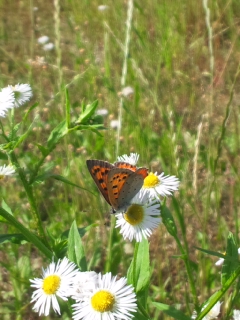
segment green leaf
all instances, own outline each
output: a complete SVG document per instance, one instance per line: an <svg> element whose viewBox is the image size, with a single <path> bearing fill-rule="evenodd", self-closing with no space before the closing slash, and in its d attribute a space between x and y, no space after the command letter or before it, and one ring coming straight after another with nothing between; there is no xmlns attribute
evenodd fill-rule
<svg viewBox="0 0 240 320"><path fill-rule="evenodd" d="M13 215L11 208L10 208L4 200L2 200L2 208L10 214Z"/></svg>
<svg viewBox="0 0 240 320"><path fill-rule="evenodd" d="M163 223L165 226L170 235L171 235L175 238L177 235L177 228L175 222L169 209L164 205L162 205L161 208L161 215Z"/></svg>
<svg viewBox="0 0 240 320"><path fill-rule="evenodd" d="M0 234L0 243L4 243L9 242L16 244L23 244L27 242L27 240L24 235L20 234Z"/></svg>
<svg viewBox="0 0 240 320"><path fill-rule="evenodd" d="M8 160L8 156L4 153L2 152L0 152L0 160Z"/></svg>
<svg viewBox="0 0 240 320"><path fill-rule="evenodd" d="M68 130L67 125L65 120L64 120L55 127L50 134L50 135L47 142L47 148L51 150L56 146L60 139L68 133Z"/></svg>
<svg viewBox="0 0 240 320"><path fill-rule="evenodd" d="M38 144L36 144L38 148L41 152L44 157L46 157L49 153L49 149L37 143Z"/></svg>
<svg viewBox="0 0 240 320"><path fill-rule="evenodd" d="M147 290L149 285L150 276L149 255L149 244L147 240L143 239L140 243L136 243L135 245L134 256L128 271L128 276L127 274L128 282L130 283L134 286L136 294L137 293Z"/></svg>
<svg viewBox="0 0 240 320"><path fill-rule="evenodd" d="M97 100L92 103L93 104L88 105L85 107L83 106L81 115L79 117L77 121L77 123L82 124L87 124L95 112L96 109L98 104L98 100Z"/></svg>
<svg viewBox="0 0 240 320"><path fill-rule="evenodd" d="M229 233L227 241L227 247L226 254L224 258L224 263L223 263L221 279L222 284L223 286L226 282L228 280L238 267L239 266L238 255L238 247L232 233ZM231 260L227 259L230 258L231 258Z"/></svg>
<svg viewBox="0 0 240 320"><path fill-rule="evenodd" d="M69 260L70 260L77 264L81 271L87 271L87 264L83 246L81 239L76 223L76 221L74 221L70 229L68 241L68 256Z"/></svg>
<svg viewBox="0 0 240 320"><path fill-rule="evenodd" d="M226 258L226 256L224 254L217 252L209 250L208 250L201 248L193 246L196 248L196 249L205 253L211 255L221 258Z"/></svg>
<svg viewBox="0 0 240 320"><path fill-rule="evenodd" d="M191 317L187 316L182 312L178 310L173 307L166 304L159 303L155 302L151 303L159 310L163 311L165 313L172 318L179 320L191 320Z"/></svg>
<svg viewBox="0 0 240 320"><path fill-rule="evenodd" d="M38 105L38 101L37 103L33 104L28 110L24 116L23 119L24 123L25 122L27 118L31 111L35 109Z"/></svg>

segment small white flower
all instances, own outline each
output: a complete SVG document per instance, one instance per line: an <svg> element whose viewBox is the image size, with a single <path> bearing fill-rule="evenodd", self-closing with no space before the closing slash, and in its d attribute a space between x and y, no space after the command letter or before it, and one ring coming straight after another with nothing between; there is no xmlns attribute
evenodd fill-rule
<svg viewBox="0 0 240 320"><path fill-rule="evenodd" d="M118 213L115 215L117 219L116 224L116 228L121 227L120 232L123 236L124 239L128 239L131 241L135 238L137 242L141 242L143 238L147 239L151 235L153 230L158 227L161 222L160 213L160 203L155 199L149 197L148 193L141 190L131 201L130 205L125 213Z"/></svg>
<svg viewBox="0 0 240 320"><path fill-rule="evenodd" d="M4 178L6 176L10 176L14 174L15 172L15 170L13 166L11 165L5 166L7 165L2 165L4 166L0 166L0 180Z"/></svg>
<svg viewBox="0 0 240 320"><path fill-rule="evenodd" d="M119 120L111 120L110 123L110 127L114 129L116 129L120 127L120 123Z"/></svg>
<svg viewBox="0 0 240 320"><path fill-rule="evenodd" d="M215 264L217 266L222 266L224 262L224 258L220 258ZM238 253L240 256L240 248L238 248Z"/></svg>
<svg viewBox="0 0 240 320"><path fill-rule="evenodd" d="M152 172L144 179L143 189L146 189L150 196L155 197L172 195L173 191L174 191L178 190L179 184L180 183L177 177L168 175L164 177L164 172L159 175L157 175L157 171L154 175Z"/></svg>
<svg viewBox="0 0 240 320"><path fill-rule="evenodd" d="M5 117L5 114L7 110L12 108L14 107L15 97L14 99L14 94L11 89L12 88L7 87L5 88L3 88L0 92L0 117Z"/></svg>
<svg viewBox="0 0 240 320"><path fill-rule="evenodd" d="M106 5L99 5L98 8L99 11L104 11L108 9L110 7Z"/></svg>
<svg viewBox="0 0 240 320"><path fill-rule="evenodd" d="M99 115L104 116L108 115L108 110L106 109L97 109L96 111L96 115Z"/></svg>
<svg viewBox="0 0 240 320"><path fill-rule="evenodd" d="M218 316L220 312L221 303L218 301L213 307L202 319L203 320L207 320L216 319ZM191 319L195 319L197 318L197 314L195 310L192 315ZM207 304L200 310L202 311L206 308L208 304Z"/></svg>
<svg viewBox="0 0 240 320"><path fill-rule="evenodd" d="M45 44L49 41L49 37L47 36L42 36L38 38L38 43L41 44Z"/></svg>
<svg viewBox="0 0 240 320"><path fill-rule="evenodd" d="M92 271L88 272L78 272L75 276L73 282L71 297L76 300L79 301L83 300L84 297L88 294L88 295L92 294L94 289L95 289L96 283L98 279L98 276L96 272Z"/></svg>
<svg viewBox="0 0 240 320"><path fill-rule="evenodd" d="M32 95L32 90L29 84L18 84L14 86L9 86L13 92L15 97L15 105L13 106L17 107L21 106L31 99L33 94Z"/></svg>
<svg viewBox="0 0 240 320"><path fill-rule="evenodd" d="M36 288L32 295L32 299L31 302L35 302L33 309L35 312L39 312L39 315L44 314L45 316L49 315L51 304L54 310L54 311L61 315L60 308L57 300L57 296L66 301L68 296L69 298L71 291L74 277L79 271L75 269L76 265L65 257L63 260L58 260L58 263L53 262L43 271L42 278L36 278L29 281L33 284L30 286Z"/></svg>
<svg viewBox="0 0 240 320"><path fill-rule="evenodd" d="M139 158L139 154L137 153L130 153L130 156L126 155L128 154L121 155L123 156L118 156L117 159L118 162L125 162L135 166L136 165Z"/></svg>
<svg viewBox="0 0 240 320"><path fill-rule="evenodd" d="M53 50L55 46L54 45L54 44L50 42L51 43L48 43L43 46L43 50L45 51L49 51Z"/></svg>
<svg viewBox="0 0 240 320"><path fill-rule="evenodd" d="M89 297L88 293L85 298L77 303L73 305L73 320L91 320L95 319L102 320L113 320L122 319L127 320L132 319L133 315L132 313L137 311L136 297L134 289L131 285L127 285L127 281L126 278L121 278L118 280L114 277L111 276L111 272L104 275L98 274L98 280L96 283L95 288L93 292Z"/></svg>
<svg viewBox="0 0 240 320"><path fill-rule="evenodd" d="M240 320L240 310L233 310L233 320Z"/></svg>
<svg viewBox="0 0 240 320"><path fill-rule="evenodd" d="M127 97L132 96L134 93L134 89L132 87L128 86L124 88L123 87L121 94L122 92L122 96Z"/></svg>

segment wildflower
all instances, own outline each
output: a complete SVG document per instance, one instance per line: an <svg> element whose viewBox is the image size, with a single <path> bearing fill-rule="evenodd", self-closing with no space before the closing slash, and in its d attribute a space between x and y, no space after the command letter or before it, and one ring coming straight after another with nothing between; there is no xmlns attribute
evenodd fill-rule
<svg viewBox="0 0 240 320"><path fill-rule="evenodd" d="M112 319L110 320L121 319L128 320L133 317L132 312L136 312L137 308L136 300L136 296L131 285L127 285L127 281L126 278L121 278L116 281L116 277L112 277L111 272L104 275L98 274L98 280L95 284L95 288L92 294L90 295L87 294L85 298L73 305L73 319L78 320L82 319L87 320L96 319L107 320Z"/></svg>
<svg viewBox="0 0 240 320"><path fill-rule="evenodd" d="M13 166L11 165L5 166L7 165L2 165L4 166L0 166L0 180L4 178L6 176L10 176L14 174L15 172L15 170Z"/></svg>
<svg viewBox="0 0 240 320"><path fill-rule="evenodd" d="M89 271L91 272L78 272L75 276L73 282L71 297L76 300L79 301L81 301L84 297L87 294L91 294L95 288L95 285L97 281L98 277L97 273L93 271Z"/></svg>
<svg viewBox="0 0 240 320"><path fill-rule="evenodd" d="M104 116L108 115L108 110L106 109L100 109L96 110L96 115L99 115Z"/></svg>
<svg viewBox="0 0 240 320"><path fill-rule="evenodd" d="M54 44L50 42L51 43L48 43L43 46L43 50L45 51L49 51L53 50L55 46L54 45Z"/></svg>
<svg viewBox="0 0 240 320"><path fill-rule="evenodd" d="M203 320L207 320L216 319L218 316L220 312L221 303L218 301L213 307L202 319ZM191 319L195 319L197 318L197 314L196 311L194 311L192 316ZM208 304L207 304L200 310L202 311L206 308Z"/></svg>
<svg viewBox="0 0 240 320"><path fill-rule="evenodd" d="M45 44L49 41L49 37L47 36L42 36L38 38L38 43L41 44Z"/></svg>
<svg viewBox="0 0 240 320"><path fill-rule="evenodd" d="M110 127L114 129L116 129L120 127L120 123L119 120L111 120L110 123Z"/></svg>
<svg viewBox="0 0 240 320"><path fill-rule="evenodd" d="M7 87L5 88L3 88L0 92L0 117L5 117L5 112L9 109L13 108L14 106L15 99L14 98L14 94L11 89L12 88Z"/></svg>
<svg viewBox="0 0 240 320"><path fill-rule="evenodd" d="M117 159L118 162L125 162L135 166L139 158L139 154L135 153L130 153L130 156L126 155L128 154L121 155L123 156L118 156Z"/></svg>
<svg viewBox="0 0 240 320"><path fill-rule="evenodd" d="M71 290L71 286L73 282L74 277L79 271L75 269L75 264L71 262L65 257L63 260L58 260L58 263L53 262L43 271L42 278L37 278L30 280L31 284L32 282L31 287L37 288L33 293L31 302L35 302L33 309L34 311L39 312L39 315L44 314L45 316L49 315L51 304L54 310L54 311L61 315L60 308L56 297L59 297L65 301L69 299L66 298L69 297Z"/></svg>
<svg viewBox="0 0 240 320"><path fill-rule="evenodd" d="M168 175L164 177L164 172L159 175L157 175L157 171L155 174L151 172L144 180L143 189L146 189L150 196L154 197L163 196L172 195L173 191L179 190L178 189L179 183L180 183L177 177Z"/></svg>
<svg viewBox="0 0 240 320"><path fill-rule="evenodd" d="M240 320L240 310L233 310L233 320Z"/></svg>
<svg viewBox="0 0 240 320"><path fill-rule="evenodd" d="M99 11L104 11L108 9L110 7L107 5L99 5L98 8Z"/></svg>
<svg viewBox="0 0 240 320"><path fill-rule="evenodd" d="M160 212L160 203L155 201L157 200L149 197L148 192L140 191L131 201L130 205L125 213L117 213L116 216L117 219L116 224L116 228L121 227L120 232L123 236L124 239L128 239L131 241L135 238L137 242L141 242L143 237L146 239L151 235L153 230L161 223Z"/></svg>
<svg viewBox="0 0 240 320"><path fill-rule="evenodd" d="M122 92L122 96L126 97L130 97L131 96L134 94L134 89L132 87L128 86L124 88L123 87L121 94Z"/></svg>
<svg viewBox="0 0 240 320"><path fill-rule="evenodd" d="M223 265L224 261L224 258L220 258L215 264L216 266L220 266ZM238 248L238 255L240 255L240 248Z"/></svg>
<svg viewBox="0 0 240 320"><path fill-rule="evenodd" d="M29 84L18 84L14 86L9 86L13 92L15 97L15 102L14 106L17 107L21 106L31 99L33 94L32 95L32 90Z"/></svg>

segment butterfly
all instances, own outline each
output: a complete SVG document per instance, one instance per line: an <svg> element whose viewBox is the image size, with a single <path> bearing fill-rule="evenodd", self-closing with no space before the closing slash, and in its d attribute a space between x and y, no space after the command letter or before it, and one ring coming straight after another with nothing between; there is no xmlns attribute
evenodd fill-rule
<svg viewBox="0 0 240 320"><path fill-rule="evenodd" d="M143 184L145 178L148 174L148 168L138 168L134 165L124 162L116 162L112 164L106 161L100 160L87 160L86 163L89 171L99 190L109 205L111 205L114 211L125 209L129 205L130 201L140 190Z"/></svg>

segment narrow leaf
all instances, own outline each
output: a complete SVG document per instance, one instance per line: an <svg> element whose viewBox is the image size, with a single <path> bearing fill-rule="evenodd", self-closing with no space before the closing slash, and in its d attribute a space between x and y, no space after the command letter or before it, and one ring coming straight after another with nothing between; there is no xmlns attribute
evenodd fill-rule
<svg viewBox="0 0 240 320"><path fill-rule="evenodd" d="M67 125L65 120L64 120L55 127L50 134L50 135L47 142L47 146L50 150L54 148L61 138L67 134L68 132L68 130Z"/></svg>
<svg viewBox="0 0 240 320"><path fill-rule="evenodd" d="M20 234L0 234L0 243L5 243L10 242L16 244L23 244L27 242L27 240L24 235Z"/></svg>
<svg viewBox="0 0 240 320"><path fill-rule="evenodd" d="M72 261L78 265L81 271L87 271L87 266L86 259L84 251L84 249L78 229L76 223L76 221L74 221L70 229L68 241L68 258Z"/></svg>
<svg viewBox="0 0 240 320"><path fill-rule="evenodd" d="M239 265L238 256L238 248L235 240L232 233L229 233L227 241L227 248L226 253L223 265L222 270L221 281L223 286L226 282L231 276L233 272L237 269ZM230 257L233 260L225 259Z"/></svg>

